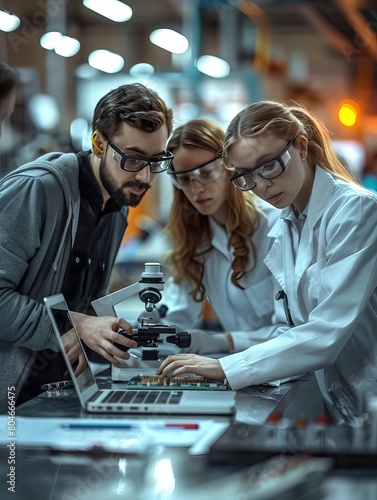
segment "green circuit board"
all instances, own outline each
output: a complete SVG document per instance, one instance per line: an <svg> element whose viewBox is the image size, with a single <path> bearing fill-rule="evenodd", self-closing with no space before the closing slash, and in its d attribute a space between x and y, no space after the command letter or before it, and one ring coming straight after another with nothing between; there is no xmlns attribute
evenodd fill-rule
<svg viewBox="0 0 377 500"><path fill-rule="evenodd" d="M226 379L220 380L215 380L206 378L199 376L181 376L166 378L155 376L137 376L130 379L128 386L133 389L159 389L157 390L177 388L184 390L227 390L229 387Z"/></svg>

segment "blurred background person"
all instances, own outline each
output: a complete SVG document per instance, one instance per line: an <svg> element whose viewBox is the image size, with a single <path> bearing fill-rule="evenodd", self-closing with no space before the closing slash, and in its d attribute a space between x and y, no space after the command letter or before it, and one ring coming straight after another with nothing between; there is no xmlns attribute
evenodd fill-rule
<svg viewBox="0 0 377 500"><path fill-rule="evenodd" d="M7 155L12 148L12 141L7 125L9 119L13 112L14 112L17 94L22 84L20 75L16 69L4 61L0 60L0 179L9 169L9 159Z"/></svg>
<svg viewBox="0 0 377 500"><path fill-rule="evenodd" d="M5 62L0 59L0 134L2 133L3 125L6 119L10 117L14 110L16 99L16 95L18 90L21 85L21 79L17 70Z"/></svg>

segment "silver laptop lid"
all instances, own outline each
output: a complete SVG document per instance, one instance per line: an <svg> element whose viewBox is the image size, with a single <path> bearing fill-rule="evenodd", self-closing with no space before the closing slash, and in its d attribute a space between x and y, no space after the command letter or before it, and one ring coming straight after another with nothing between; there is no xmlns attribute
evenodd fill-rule
<svg viewBox="0 0 377 500"><path fill-rule="evenodd" d="M53 326L53 330L66 363L81 404L83 408L86 408L86 403L93 395L99 391L97 384L85 351L76 329L71 315L63 294L59 294L43 299ZM77 360L80 356L80 366Z"/></svg>

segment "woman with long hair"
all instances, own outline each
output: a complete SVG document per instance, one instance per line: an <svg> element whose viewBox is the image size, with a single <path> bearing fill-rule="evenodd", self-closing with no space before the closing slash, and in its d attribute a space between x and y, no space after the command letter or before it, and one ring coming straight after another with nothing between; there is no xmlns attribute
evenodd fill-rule
<svg viewBox="0 0 377 500"><path fill-rule="evenodd" d="M172 369L175 376L187 371L213 378L227 378L232 388L236 389L304 373L314 373L326 404L335 421L353 422L361 413L365 396L377 390L376 362L377 356L377 199L374 194L361 187L339 160L332 147L330 134L324 124L312 113L300 106L289 106L271 100L250 104L232 120L227 130L222 159L226 166L233 170L232 183L242 192L252 192L264 201L281 210L280 219L269 235L275 240L264 261L281 286L280 296L285 303L287 315L287 326L280 328L275 337L238 353L217 360L188 354L168 357L158 371L164 376Z"/></svg>
<svg viewBox="0 0 377 500"><path fill-rule="evenodd" d="M225 133L218 124L208 119L194 119L174 130L167 147L175 155L171 168L167 171L174 185L173 202L166 230L171 244L171 251L165 261L170 270L170 276L164 294L164 304L169 308L163 322L172 323L181 329L190 329L192 338L191 347L185 352L214 353L240 351L251 345L271 337L277 329L272 320L275 281L262 260L271 248L267 233L278 217L279 211L260 200L252 193L244 193L233 188L230 182L231 172L223 167L221 157ZM206 300L210 301L220 323L221 331L216 333L201 330L203 305Z"/></svg>

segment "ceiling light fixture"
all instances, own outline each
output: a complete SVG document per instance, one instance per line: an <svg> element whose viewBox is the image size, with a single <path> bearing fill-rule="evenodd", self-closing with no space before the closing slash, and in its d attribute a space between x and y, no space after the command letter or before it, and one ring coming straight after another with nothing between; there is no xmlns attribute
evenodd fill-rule
<svg viewBox="0 0 377 500"><path fill-rule="evenodd" d="M43 35L40 40L40 44L44 49L49 50L54 50L55 44L61 39L62 35L61 33L56 31L51 31L53 32L48 32Z"/></svg>
<svg viewBox="0 0 377 500"><path fill-rule="evenodd" d="M119 55L115 53L111 52L107 50L100 49L92 52L89 56L88 61L90 66L97 69L107 73L116 73L120 71L124 66L124 59Z"/></svg>
<svg viewBox="0 0 377 500"><path fill-rule="evenodd" d="M71 57L78 53L80 49L80 42L76 39L63 35L59 41L57 43L54 48L55 52L59 55L63 57Z"/></svg>
<svg viewBox="0 0 377 500"><path fill-rule="evenodd" d="M115 22L125 22L132 18L133 13L132 9L126 4L118 0L83 0L83 5L89 9Z"/></svg>
<svg viewBox="0 0 377 500"><path fill-rule="evenodd" d="M48 94L36 94L30 98L28 102L28 108L32 121L39 129L44 130L51 130L55 128L59 123L61 117L57 101L54 97Z"/></svg>
<svg viewBox="0 0 377 500"><path fill-rule="evenodd" d="M149 37L151 42L156 45L172 53L177 54L185 53L189 46L189 43L186 37L175 31L171 29L161 28L162 29L157 29L152 32Z"/></svg>
<svg viewBox="0 0 377 500"><path fill-rule="evenodd" d="M54 31L46 33L41 37L40 41L40 45L47 50L53 50L59 55L63 57L71 57L77 54L80 49L80 42L76 39L62 34L62 33Z"/></svg>
<svg viewBox="0 0 377 500"><path fill-rule="evenodd" d="M14 14L3 9L0 9L0 30L6 32L11 32L17 29L20 25L20 18Z"/></svg>
<svg viewBox="0 0 377 500"><path fill-rule="evenodd" d="M220 58L213 56L207 55L203 55L198 58L194 63L197 69L201 72L205 74L214 78L223 78L228 76L230 72L230 66L228 62Z"/></svg>
<svg viewBox="0 0 377 500"><path fill-rule="evenodd" d="M129 72L131 76L135 77L144 76L150 76L154 74L155 73L155 69L151 64L147 63L138 63L136 64L130 68Z"/></svg>

